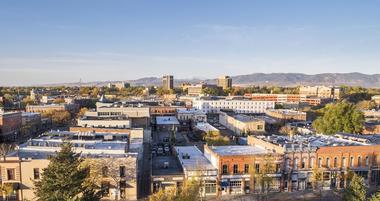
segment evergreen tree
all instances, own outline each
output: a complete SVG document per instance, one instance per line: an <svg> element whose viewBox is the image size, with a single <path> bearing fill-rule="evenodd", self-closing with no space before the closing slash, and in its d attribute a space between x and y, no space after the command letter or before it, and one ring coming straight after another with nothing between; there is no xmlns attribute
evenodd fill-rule
<svg viewBox="0 0 380 201"><path fill-rule="evenodd" d="M347 189L344 192L343 197L343 201L365 201L366 197L366 194L367 190L364 184L364 180L362 177L355 174L354 174Z"/></svg>
<svg viewBox="0 0 380 201"><path fill-rule="evenodd" d="M378 191L374 194L373 194L369 200L370 201L380 201L380 190Z"/></svg>
<svg viewBox="0 0 380 201"><path fill-rule="evenodd" d="M56 155L49 158L50 162L47 168L44 169L41 180L35 182L36 190L35 188L35 193L38 201L74 201L95 200L99 200L99 198L96 194L94 189L90 189L90 187L84 184L86 179L89 175L89 168L83 168L80 166L82 161L79 156L79 154L74 153L72 149L72 144L65 142L62 145L60 153L58 151Z"/></svg>

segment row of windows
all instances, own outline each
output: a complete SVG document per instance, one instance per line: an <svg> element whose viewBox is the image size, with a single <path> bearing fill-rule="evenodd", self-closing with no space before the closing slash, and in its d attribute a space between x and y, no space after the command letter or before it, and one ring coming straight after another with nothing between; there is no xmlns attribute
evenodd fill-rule
<svg viewBox="0 0 380 201"><path fill-rule="evenodd" d="M330 158L326 158L325 161L324 165L322 159L323 158L318 158L318 167L320 167L324 166L330 168L328 167L332 167L337 168L338 166L338 159L336 156L333 160L333 164L331 164ZM363 166L363 163L364 161L364 166L369 166L369 156L366 156L363 161L363 159L361 156L358 156L357 159L357 166L359 167ZM355 160L354 156L351 156L349 159L349 165L350 167L354 167L355 165ZM342 157L341 161L342 167L347 167L346 157Z"/></svg>
<svg viewBox="0 0 380 201"><path fill-rule="evenodd" d="M248 164L244 164L244 170L243 172L239 172L239 166L238 164L234 164L232 173L235 174L241 174L239 173L249 174L250 172L250 165ZM222 167L222 174L229 174L228 169L228 165L224 164ZM276 164L274 172L280 172L281 170L281 164ZM255 172L260 172L260 164L255 164Z"/></svg>
<svg viewBox="0 0 380 201"><path fill-rule="evenodd" d="M7 170L6 168L7 174L7 180L16 180L16 173L15 168L8 168ZM37 180L40 179L40 169L38 168L34 168L33 171L33 179Z"/></svg>

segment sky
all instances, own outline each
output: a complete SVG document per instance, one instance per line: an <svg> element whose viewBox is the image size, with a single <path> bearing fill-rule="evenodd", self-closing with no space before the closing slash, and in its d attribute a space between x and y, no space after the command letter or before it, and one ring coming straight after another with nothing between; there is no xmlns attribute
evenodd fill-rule
<svg viewBox="0 0 380 201"><path fill-rule="evenodd" d="M119 80L127 80L145 77L159 77L165 74L171 74L178 78L212 78L222 75L237 75L255 73L298 72L307 74L357 72L372 74L380 73L380 0L321 0L317 1L305 0L193 0L189 1L175 0L34 0L0 0L0 85L32 85L56 83Z"/></svg>

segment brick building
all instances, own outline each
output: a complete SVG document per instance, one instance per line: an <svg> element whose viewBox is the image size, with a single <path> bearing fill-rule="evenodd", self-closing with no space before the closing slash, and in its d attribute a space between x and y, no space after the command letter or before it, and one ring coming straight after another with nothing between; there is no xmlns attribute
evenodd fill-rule
<svg viewBox="0 0 380 201"><path fill-rule="evenodd" d="M0 110L0 142L13 142L17 140L22 124L22 113L20 112L5 112L2 110Z"/></svg>

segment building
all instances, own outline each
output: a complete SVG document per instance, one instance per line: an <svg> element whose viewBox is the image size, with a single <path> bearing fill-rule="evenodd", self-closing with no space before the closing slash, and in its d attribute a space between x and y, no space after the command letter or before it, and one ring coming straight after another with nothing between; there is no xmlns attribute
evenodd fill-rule
<svg viewBox="0 0 380 201"><path fill-rule="evenodd" d="M5 112L2 110L0 110L0 142L14 142L18 139L22 125L22 113L20 112Z"/></svg>
<svg viewBox="0 0 380 201"><path fill-rule="evenodd" d="M164 75L162 79L163 85L163 89L167 90L171 90L174 89L174 79L172 75Z"/></svg>
<svg viewBox="0 0 380 201"><path fill-rule="evenodd" d="M75 113L78 112L79 108L80 107L76 104L69 104L63 103L65 104L53 104L35 105L27 105L26 108L26 112L39 113L44 113L50 111L67 111L71 113Z"/></svg>
<svg viewBox="0 0 380 201"><path fill-rule="evenodd" d="M218 171L218 179L221 191L221 195L238 194L243 194L255 192L260 192L261 186L254 176L254 172L260 172L261 168L264 168L264 165L269 154L274 157L272 158L276 168L270 177L273 177L273 181L270 185L270 191L280 191L281 179L281 172L282 158L272 151L256 146L246 146L242 145L226 146L209 146L205 145L204 150L204 155Z"/></svg>
<svg viewBox="0 0 380 201"><path fill-rule="evenodd" d="M380 105L380 95L375 95L374 97L373 95L371 99L378 105Z"/></svg>
<svg viewBox="0 0 380 201"><path fill-rule="evenodd" d="M18 150L9 154L4 161L3 157L0 161L2 184L7 183L13 183L14 189L12 197L16 200L35 200L34 189L34 181L39 180L44 168L48 166L49 162L48 157L56 154L64 140L69 140L73 145L73 150L81 155L82 158L97 165L102 170L96 170L92 167L91 171L102 172L102 176L98 178L96 183L102 192L102 199L106 200L118 198L118 199L137 200L137 179L139 174L138 167L138 156L142 150L131 150L129 144L128 135L107 133L87 133L59 132L60 131L47 133L37 138L30 140L24 144L20 145ZM139 148L142 149L142 142L133 142L138 144ZM107 172L101 171L107 166ZM119 186L119 188L114 187Z"/></svg>
<svg viewBox="0 0 380 201"><path fill-rule="evenodd" d="M116 88L120 90L124 88L126 88L130 87L130 84L125 82L119 82L115 83L108 83L108 88Z"/></svg>
<svg viewBox="0 0 380 201"><path fill-rule="evenodd" d="M220 133L220 131L216 128L210 124L206 122L200 122L196 123L194 127L195 131L198 131L202 133L203 134L208 134L213 133L211 134L216 135Z"/></svg>
<svg viewBox="0 0 380 201"><path fill-rule="evenodd" d="M232 131L238 135L247 135L253 133L260 133L265 132L265 121L261 119L255 117L242 114L237 114L229 112L223 112L223 111L219 113L219 123Z"/></svg>
<svg viewBox="0 0 380 201"><path fill-rule="evenodd" d="M284 177L282 187L282 191L295 191L308 189L312 189L312 182L313 170L320 171L323 176L322 185L322 189L341 189L346 187L349 181L347 176L350 170L363 177L367 185L372 186L376 186L380 185L380 161L379 156L380 152L379 137L375 136L363 136L352 134L347 134L341 133L333 136L322 135L306 136L294 136L292 137L271 135L273 136L248 136L248 145L259 146L283 155L284 166L283 173Z"/></svg>
<svg viewBox="0 0 380 201"><path fill-rule="evenodd" d="M261 101L275 101L276 104L294 104L307 103L308 105L315 106L319 105L325 102L326 102L319 97L306 95L298 94L270 94L252 93L248 93L243 96L252 100Z"/></svg>
<svg viewBox="0 0 380 201"><path fill-rule="evenodd" d="M200 189L201 197L213 196L217 196L217 189L218 173L217 168L212 165L211 163L196 146L175 146L174 149L174 153L177 157L182 168L184 175L184 182L199 181L201 184Z"/></svg>
<svg viewBox="0 0 380 201"><path fill-rule="evenodd" d="M380 134L380 122L376 121L374 122L365 122L364 124L364 128L362 132L362 134Z"/></svg>
<svg viewBox="0 0 380 201"><path fill-rule="evenodd" d="M207 116L205 112L192 108L193 109L181 108L177 108L176 111L176 115L177 119L181 122L190 122L188 121L195 122L207 122Z"/></svg>
<svg viewBox="0 0 380 201"><path fill-rule="evenodd" d="M285 121L305 121L307 120L307 116L306 112L292 110L286 109L271 109L273 110L268 110L264 113L267 115L274 118Z"/></svg>
<svg viewBox="0 0 380 201"><path fill-rule="evenodd" d="M131 122L128 118L124 117L97 117L85 116L83 117L78 119L77 121L77 125L81 127L96 127L103 128L131 128Z"/></svg>
<svg viewBox="0 0 380 201"><path fill-rule="evenodd" d="M232 88L232 78L229 76L222 76L217 79L217 84L218 86L223 88L225 91L225 89L229 89Z"/></svg>
<svg viewBox="0 0 380 201"><path fill-rule="evenodd" d="M174 130L176 131L180 125L180 124L176 117L174 116L159 116L157 117L156 118L156 123L157 129L161 131L163 130L165 131Z"/></svg>
<svg viewBox="0 0 380 201"><path fill-rule="evenodd" d="M221 88L220 86L208 84L202 83L194 85L192 85L187 87L189 97L190 96L199 96L203 95L203 90L207 88Z"/></svg>
<svg viewBox="0 0 380 201"><path fill-rule="evenodd" d="M119 102L117 103L97 102L96 105L97 107L95 111L93 110L85 112L85 116L90 117L98 117L102 118L111 117L118 118L116 117L127 118L132 121L131 122L131 127L148 127L150 124L150 110L149 106L146 106L142 104L137 103L135 104L123 103Z"/></svg>
<svg viewBox="0 0 380 201"><path fill-rule="evenodd" d="M264 113L268 109L274 109L275 105L275 101L264 101L240 100L217 99L215 99L197 98L199 99L194 100L193 103L193 107L206 113L217 113L221 111L219 110L232 110L237 113Z"/></svg>
<svg viewBox="0 0 380 201"><path fill-rule="evenodd" d="M340 88L336 87L318 86L300 86L299 93L300 94L302 95L315 96L322 98L336 99L340 99Z"/></svg>

